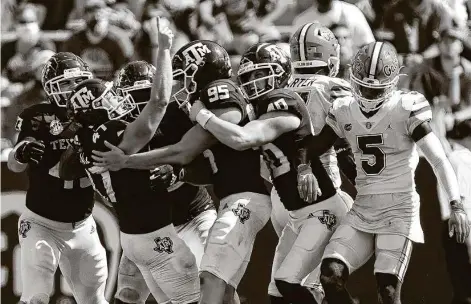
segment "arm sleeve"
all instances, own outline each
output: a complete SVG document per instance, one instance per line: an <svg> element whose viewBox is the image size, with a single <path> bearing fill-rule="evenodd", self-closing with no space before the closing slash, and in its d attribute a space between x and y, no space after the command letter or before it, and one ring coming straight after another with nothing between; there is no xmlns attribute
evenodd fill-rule
<svg viewBox="0 0 471 304"><path fill-rule="evenodd" d="M344 139L338 139L334 145L337 156L338 163L340 169L353 185L355 185L355 181L357 173L356 166L353 153L351 147L348 142Z"/></svg>
<svg viewBox="0 0 471 304"><path fill-rule="evenodd" d="M329 110L329 111L326 118L326 124L331 127L333 131L334 130L338 137L343 138L345 138L345 134L343 133L343 129L339 126L334 108L333 105Z"/></svg>
<svg viewBox="0 0 471 304"><path fill-rule="evenodd" d="M434 133L429 133L416 143L417 144L432 167L439 183L446 195L449 202L453 200L459 200L460 196L459 187L456 175L451 164L447 158L439 140Z"/></svg>
<svg viewBox="0 0 471 304"><path fill-rule="evenodd" d="M296 166L304 164L309 164L313 158L317 159L323 154L331 147L332 147L338 138L335 132L330 127L326 125L319 134L314 136L310 134L305 137L297 143Z"/></svg>

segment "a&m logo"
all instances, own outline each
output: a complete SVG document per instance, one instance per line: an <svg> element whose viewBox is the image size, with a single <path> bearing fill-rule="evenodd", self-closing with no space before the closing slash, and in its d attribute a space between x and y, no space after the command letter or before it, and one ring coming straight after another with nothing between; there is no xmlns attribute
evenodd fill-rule
<svg viewBox="0 0 471 304"><path fill-rule="evenodd" d="M30 222L25 220L21 220L20 222L19 229L19 234L24 238L26 238L27 234L26 236L27 232L31 229L31 224Z"/></svg>
<svg viewBox="0 0 471 304"><path fill-rule="evenodd" d="M87 106L92 100L96 99L94 95L92 93L87 87L83 87L72 96L70 100L71 101L74 108L82 108L87 107Z"/></svg>
<svg viewBox="0 0 471 304"><path fill-rule="evenodd" d="M182 52L183 55L187 64L194 63L197 65L201 65L205 60L204 58L206 54L211 53L211 50L205 45L200 42L199 42L195 44L194 44Z"/></svg>
<svg viewBox="0 0 471 304"><path fill-rule="evenodd" d="M337 222L336 215L332 214L329 210L323 210L322 213L323 213L322 216L317 216L319 220L322 224L326 225L328 229L332 231Z"/></svg>
<svg viewBox="0 0 471 304"><path fill-rule="evenodd" d="M160 253L165 252L168 254L174 253L173 252L173 242L169 237L165 237L161 238L162 237L157 237L154 241L156 245L156 247L154 247L154 251L156 251Z"/></svg>
<svg viewBox="0 0 471 304"><path fill-rule="evenodd" d="M239 203L237 207L232 209L233 213L237 216L238 216L242 224L244 224L246 220L248 220L250 217L250 210L243 205L244 204Z"/></svg>
<svg viewBox="0 0 471 304"><path fill-rule="evenodd" d="M51 134L56 136L60 134L64 129L63 125L62 124L59 120L52 120L50 124L50 132Z"/></svg>

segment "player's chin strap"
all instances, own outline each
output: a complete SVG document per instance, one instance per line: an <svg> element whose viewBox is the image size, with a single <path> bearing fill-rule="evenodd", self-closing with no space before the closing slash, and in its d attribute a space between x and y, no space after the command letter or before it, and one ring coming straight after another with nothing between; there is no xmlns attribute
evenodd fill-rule
<svg viewBox="0 0 471 304"><path fill-rule="evenodd" d="M430 132L418 141L417 144L432 167L439 183L447 196L449 202L456 201L460 201L459 185L455 173L451 164L447 158L439 140L434 133Z"/></svg>

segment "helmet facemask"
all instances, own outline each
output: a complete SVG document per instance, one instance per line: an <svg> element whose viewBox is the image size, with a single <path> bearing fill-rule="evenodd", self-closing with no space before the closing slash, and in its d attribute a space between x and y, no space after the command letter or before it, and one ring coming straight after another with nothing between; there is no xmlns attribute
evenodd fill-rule
<svg viewBox="0 0 471 304"><path fill-rule="evenodd" d="M192 94L196 93L197 89L197 84L194 80L194 76L198 70L198 66L195 64L190 64L184 69L177 69L173 71L174 88L176 86L178 86L177 91L172 94L172 99L178 104L180 109L187 110L191 108L190 102Z"/></svg>
<svg viewBox="0 0 471 304"><path fill-rule="evenodd" d="M351 71L350 76L350 80L352 87L352 91L355 98L357 100L362 111L366 112L370 112L378 110L384 103L384 102L390 98L396 88L399 79L399 75L396 76L391 80L385 82L381 82L376 79L367 78L361 79L357 78Z"/></svg>
<svg viewBox="0 0 471 304"><path fill-rule="evenodd" d="M89 96L81 96L89 92L86 87L82 88L73 95L70 100L74 109L74 113L79 111L86 112L92 110L105 110L107 114L108 120L117 120L123 117L131 112L135 109L135 105L129 95L130 94L126 94L126 96L118 96L112 89L113 84L110 82L106 84L106 89L100 96L95 99L91 100L89 105L87 105L87 101L83 100Z"/></svg>
<svg viewBox="0 0 471 304"><path fill-rule="evenodd" d="M152 86L152 83L148 80L138 80L140 81L135 81L133 85L128 87L122 88L117 88L116 91L117 95L123 98L129 98L135 106L134 110L130 115L133 120L137 118L147 104L150 99L150 95Z"/></svg>
<svg viewBox="0 0 471 304"><path fill-rule="evenodd" d="M255 64L251 63L242 64L239 69L238 74L238 78L241 90L245 98L249 100L253 100L258 98L277 88L278 84L277 78L282 76L284 72L283 68L279 64L275 63L265 63ZM251 80L251 75L256 71L261 71L263 70L267 71L266 76L261 77ZM261 89L258 85L262 83L262 81L264 85Z"/></svg>
<svg viewBox="0 0 471 304"><path fill-rule="evenodd" d="M63 74L55 77L45 82L43 86L47 96L52 97L56 103L60 107L67 107L67 99L72 90L75 85L80 83L76 81L80 78L80 82L84 80L93 78L92 72L88 71L84 71L77 67L76 68L66 69ZM71 80L76 80L72 86L68 82Z"/></svg>

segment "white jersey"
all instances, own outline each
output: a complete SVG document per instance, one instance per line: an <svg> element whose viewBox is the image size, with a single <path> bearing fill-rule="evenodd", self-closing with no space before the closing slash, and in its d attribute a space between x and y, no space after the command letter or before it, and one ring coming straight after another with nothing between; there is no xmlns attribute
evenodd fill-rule
<svg viewBox="0 0 471 304"><path fill-rule="evenodd" d="M411 138L412 131L424 121L430 121L432 117L430 105L423 95L416 92L405 93L397 90L392 96L380 109L376 114L369 118L365 117L361 111L357 101L351 97L336 99L326 119L327 124L332 127L339 137L346 138L350 144L354 154L357 171L356 184L358 195L381 194L407 192L415 192L414 174L419 160L415 142Z"/></svg>
<svg viewBox="0 0 471 304"><path fill-rule="evenodd" d="M326 122L326 118L333 101L338 98L342 97L351 96L350 87L349 83L342 79L320 75L315 75L295 74L287 87L298 93L306 103L314 129L315 134L319 134ZM323 165L332 180L334 184L335 188L339 188L341 184L341 179L334 148L332 147L324 154L320 158Z"/></svg>

